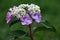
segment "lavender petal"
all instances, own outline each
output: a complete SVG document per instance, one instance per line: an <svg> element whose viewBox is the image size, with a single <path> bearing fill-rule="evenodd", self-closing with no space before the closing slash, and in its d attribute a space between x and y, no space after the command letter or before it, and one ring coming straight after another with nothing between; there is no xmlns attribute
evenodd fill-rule
<svg viewBox="0 0 60 40"><path fill-rule="evenodd" d="M26 15L20 18L22 25L28 25L32 23L32 19L30 18L28 14L26 14Z"/></svg>
<svg viewBox="0 0 60 40"><path fill-rule="evenodd" d="M6 23L9 23L11 19L11 13L9 11L6 16Z"/></svg>
<svg viewBox="0 0 60 40"><path fill-rule="evenodd" d="M38 24L41 20L41 15L38 11L37 13L32 14L32 17Z"/></svg>

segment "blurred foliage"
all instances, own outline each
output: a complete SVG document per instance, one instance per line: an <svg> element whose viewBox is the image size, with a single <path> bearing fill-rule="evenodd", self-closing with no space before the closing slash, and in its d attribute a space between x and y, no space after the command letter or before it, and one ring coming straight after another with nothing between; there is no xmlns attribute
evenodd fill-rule
<svg viewBox="0 0 60 40"><path fill-rule="evenodd" d="M31 4L31 3L39 5L41 9L42 19L43 20L47 20L51 23L49 24L52 24L56 30L56 32L51 31L47 30L43 30L35 32L34 35L33 35L35 40L60 40L60 0L0 0L0 40L5 40L6 33L9 28L9 24L6 24L5 18L6 16L7 11L8 13L9 8L13 7L14 6L18 6L20 4ZM12 25L10 28L11 32L13 30L22 30L26 32L28 32L29 31L27 26L22 26L20 22L17 23ZM16 39L17 40L30 40L30 38L28 37L25 37ZM38 27L41 29L43 28L40 28L40 27L42 27L41 24L37 24L36 27ZM45 27L45 26L44 25L44 27ZM34 27L33 26L33 28L34 28Z"/></svg>
<svg viewBox="0 0 60 40"><path fill-rule="evenodd" d="M26 32L25 32L21 30L14 30L16 31L12 31L7 34L5 38L5 40L14 40L20 37L21 38L25 36Z"/></svg>

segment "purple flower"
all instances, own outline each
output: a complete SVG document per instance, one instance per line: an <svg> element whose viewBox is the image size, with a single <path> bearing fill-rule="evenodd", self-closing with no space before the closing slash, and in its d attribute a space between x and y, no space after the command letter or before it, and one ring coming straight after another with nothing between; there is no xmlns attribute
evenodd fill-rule
<svg viewBox="0 0 60 40"><path fill-rule="evenodd" d="M11 19L11 13L9 11L6 16L6 23L9 23Z"/></svg>
<svg viewBox="0 0 60 40"><path fill-rule="evenodd" d="M41 22L41 16L40 12L37 12L32 14L32 17L37 23Z"/></svg>
<svg viewBox="0 0 60 40"><path fill-rule="evenodd" d="M28 25L32 23L32 20L29 16L29 14L28 14L24 15L24 16L20 18L22 25Z"/></svg>

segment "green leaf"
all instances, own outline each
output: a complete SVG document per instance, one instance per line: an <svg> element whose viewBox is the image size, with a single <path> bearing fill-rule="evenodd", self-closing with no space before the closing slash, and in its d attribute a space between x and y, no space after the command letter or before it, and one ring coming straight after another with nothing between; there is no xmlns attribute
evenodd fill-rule
<svg viewBox="0 0 60 40"><path fill-rule="evenodd" d="M41 23L42 26L38 27L35 27L35 29L33 29L33 31L34 33L38 31L51 31L56 32L56 30L54 26L50 24L47 20L43 21Z"/></svg>
<svg viewBox="0 0 60 40"><path fill-rule="evenodd" d="M19 22L20 22L20 20L14 17L14 19L13 17L9 24L9 28L10 27L15 24Z"/></svg>
<svg viewBox="0 0 60 40"><path fill-rule="evenodd" d="M34 33L40 31L54 31L52 29L48 28L47 28L43 26L44 27L38 27L34 30L33 31Z"/></svg>
<svg viewBox="0 0 60 40"><path fill-rule="evenodd" d="M12 21L9 25L10 27L15 24L19 22L21 20L16 20Z"/></svg>
<svg viewBox="0 0 60 40"><path fill-rule="evenodd" d="M16 39L20 37L20 38L25 36L26 32L21 30L14 30L16 31L12 31L7 34L6 39L7 40L12 40Z"/></svg>
<svg viewBox="0 0 60 40"><path fill-rule="evenodd" d="M47 20L43 21L41 23L45 28L50 30L56 32L56 28Z"/></svg>

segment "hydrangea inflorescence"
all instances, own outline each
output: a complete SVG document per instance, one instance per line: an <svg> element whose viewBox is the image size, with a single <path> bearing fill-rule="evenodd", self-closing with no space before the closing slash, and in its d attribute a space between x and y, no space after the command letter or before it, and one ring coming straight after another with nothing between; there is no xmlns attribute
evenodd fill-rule
<svg viewBox="0 0 60 40"><path fill-rule="evenodd" d="M31 24L33 19L36 20L34 21L38 23L41 22L41 14L40 7L34 4L29 4L31 5L26 4L22 4L17 7L15 5L14 7L9 9L9 11L6 16L6 22L9 23L12 17L16 17L16 18L20 19L22 25L27 25Z"/></svg>

